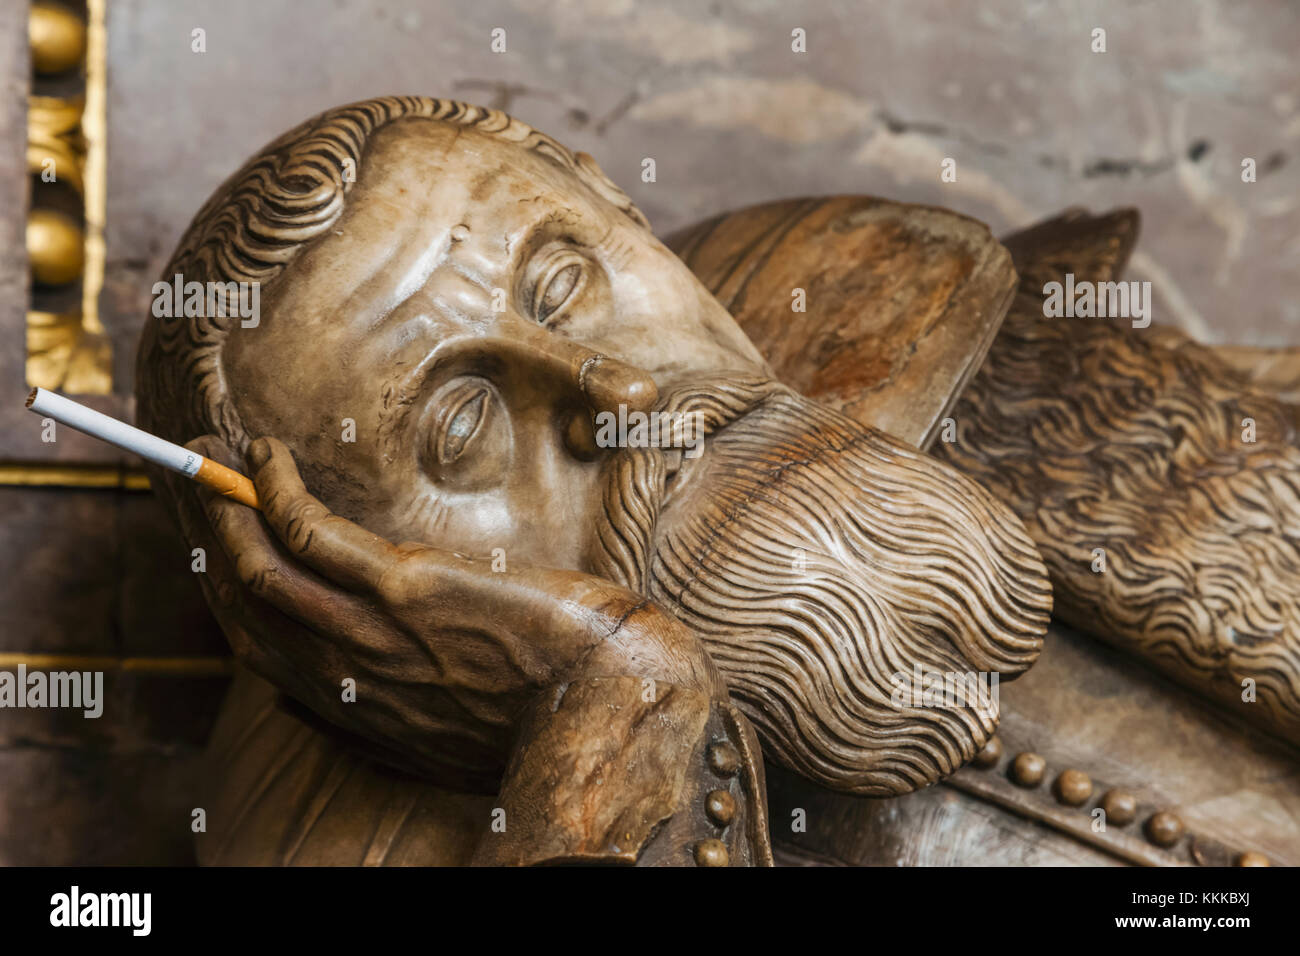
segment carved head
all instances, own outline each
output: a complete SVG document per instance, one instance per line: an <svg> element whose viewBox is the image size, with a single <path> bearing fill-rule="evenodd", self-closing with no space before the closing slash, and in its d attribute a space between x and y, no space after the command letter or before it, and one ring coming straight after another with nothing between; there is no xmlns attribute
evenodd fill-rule
<svg viewBox="0 0 1300 956"><path fill-rule="evenodd" d="M933 781L974 755L996 725L996 703L974 685L964 704L899 708L895 692L923 673L1022 672L1038 655L1051 597L1041 561L1015 516L977 485L936 460L781 387L739 327L592 161L497 111L426 98L389 98L332 110L277 139L218 190L198 214L165 272L193 282L260 282L260 319L254 328L224 316L151 318L140 349L138 397L142 425L176 442L215 432L240 451L257 435L274 435L289 444L310 490L334 511L385 537L520 563L587 571L614 580L658 602L700 634L772 757L828 786L868 794L896 794Z"/></svg>

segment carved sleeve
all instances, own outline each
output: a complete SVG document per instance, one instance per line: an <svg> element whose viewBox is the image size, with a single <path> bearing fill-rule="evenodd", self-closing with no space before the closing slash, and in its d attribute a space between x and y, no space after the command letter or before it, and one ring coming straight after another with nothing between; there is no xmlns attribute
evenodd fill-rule
<svg viewBox="0 0 1300 956"><path fill-rule="evenodd" d="M499 798L500 825L484 836L473 861L480 865L607 863L692 866L771 865L762 764L754 731L732 705L689 688L630 677L587 679L561 685L535 701L524 717Z"/></svg>

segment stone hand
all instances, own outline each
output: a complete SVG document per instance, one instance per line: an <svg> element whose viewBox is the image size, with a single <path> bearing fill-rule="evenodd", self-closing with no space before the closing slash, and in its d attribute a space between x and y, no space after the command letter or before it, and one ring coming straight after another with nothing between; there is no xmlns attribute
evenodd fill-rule
<svg viewBox="0 0 1300 956"><path fill-rule="evenodd" d="M331 512L305 488L289 448L274 438L251 442L244 460L262 504L262 513L196 487L205 530L225 560L211 562L209 586L239 659L330 723L381 746L389 762L440 778L487 785L503 764L513 743L516 720L530 701L575 679L626 676L692 687L719 698L726 689L699 641L679 622L645 598L603 579L573 571L524 566L494 573L491 562L412 542L394 544ZM215 437L205 436L188 447L232 467L241 467L235 455Z"/></svg>

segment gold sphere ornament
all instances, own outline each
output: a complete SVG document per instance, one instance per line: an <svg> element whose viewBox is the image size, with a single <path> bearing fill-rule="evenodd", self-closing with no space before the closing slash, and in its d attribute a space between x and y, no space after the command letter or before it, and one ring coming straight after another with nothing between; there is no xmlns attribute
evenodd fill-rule
<svg viewBox="0 0 1300 956"><path fill-rule="evenodd" d="M83 234L79 225L65 214L37 208L29 214L26 229L26 243L32 277L36 282L47 285L63 285L74 281L81 276L84 264Z"/></svg>
<svg viewBox="0 0 1300 956"><path fill-rule="evenodd" d="M43 0L36 0L31 7L29 18L29 40L33 66L36 72L43 75L63 73L81 63L86 51L86 27L83 21L71 11L60 4Z"/></svg>

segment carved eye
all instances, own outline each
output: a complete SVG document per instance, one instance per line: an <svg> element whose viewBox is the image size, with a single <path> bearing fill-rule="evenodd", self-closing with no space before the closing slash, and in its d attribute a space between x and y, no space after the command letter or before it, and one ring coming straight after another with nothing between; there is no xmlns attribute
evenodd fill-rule
<svg viewBox="0 0 1300 956"><path fill-rule="evenodd" d="M500 486L509 474L513 451L513 431L509 412L499 390L491 378L471 373L457 376L442 384L429 399L420 421L419 462L426 475L442 489L453 491L481 490Z"/></svg>
<svg viewBox="0 0 1300 956"><path fill-rule="evenodd" d="M435 452L438 462L446 466L458 460L482 426L489 396L488 389L480 385L472 385L456 391L451 397L444 412L440 415L435 435Z"/></svg>
<svg viewBox="0 0 1300 956"><path fill-rule="evenodd" d="M550 272L544 281L536 301L537 322L545 323L549 317L555 313L571 298L579 283L581 276L581 264L571 261Z"/></svg>

